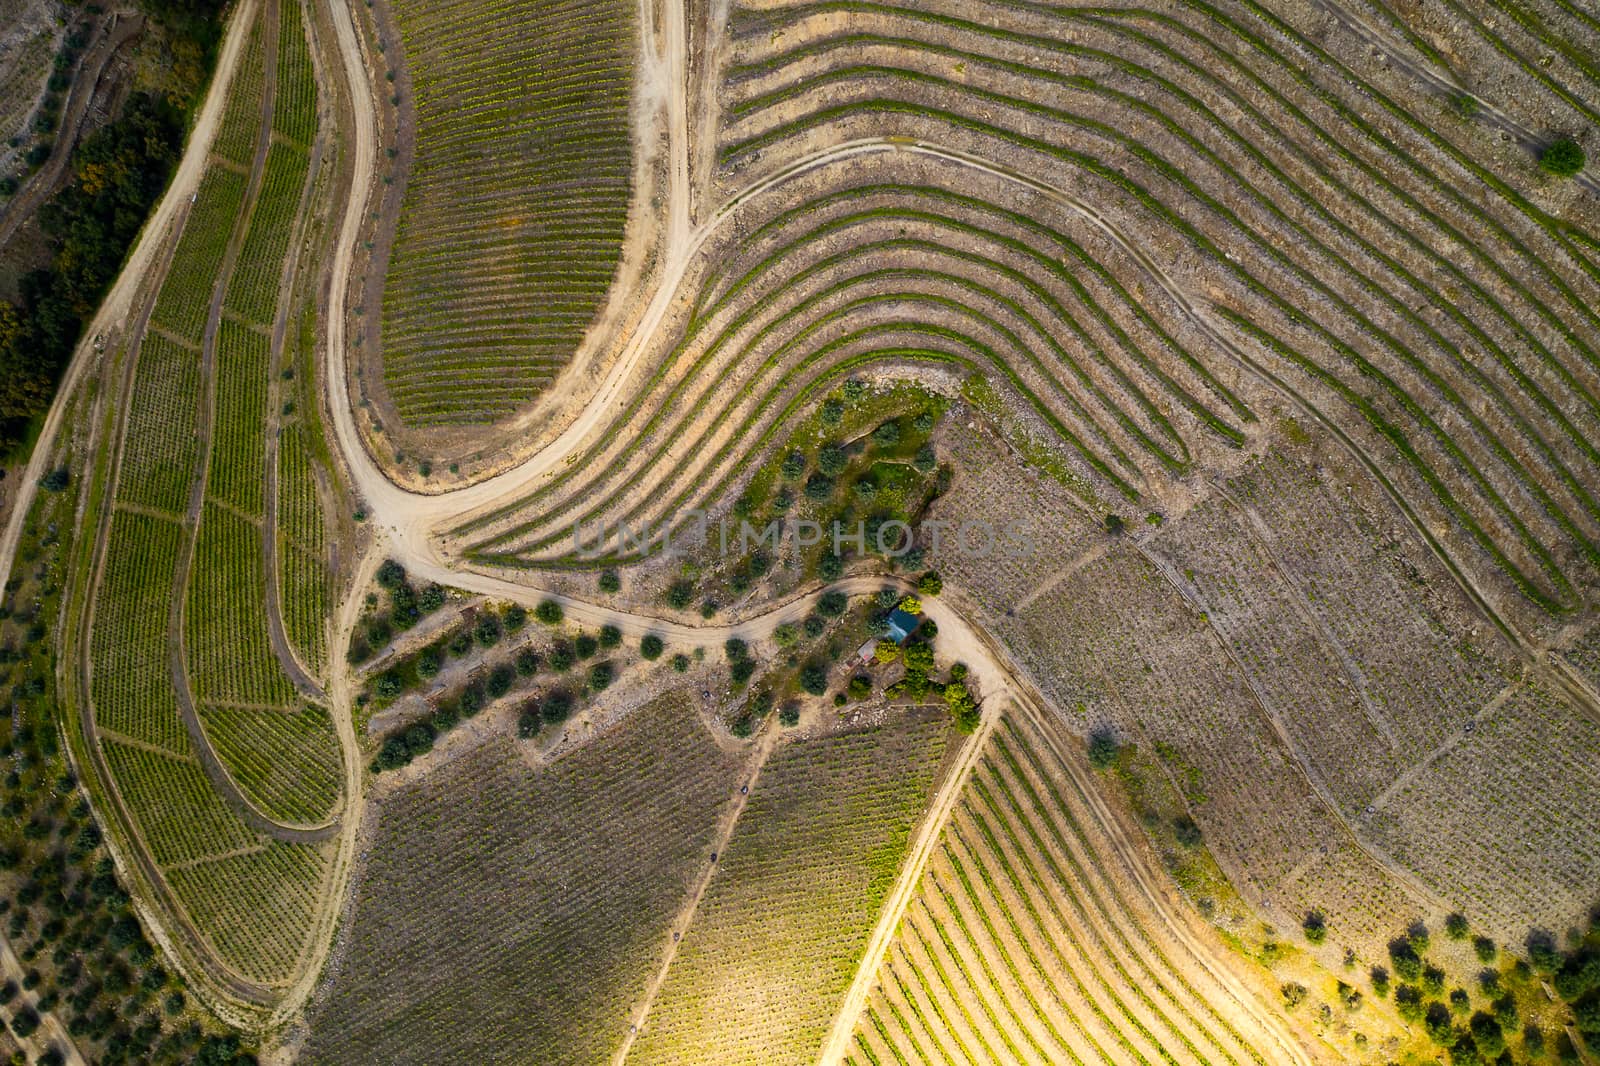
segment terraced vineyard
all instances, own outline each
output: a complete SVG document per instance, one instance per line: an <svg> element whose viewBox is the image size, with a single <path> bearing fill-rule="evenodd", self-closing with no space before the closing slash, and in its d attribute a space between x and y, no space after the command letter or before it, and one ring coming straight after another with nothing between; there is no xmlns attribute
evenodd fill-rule
<svg viewBox="0 0 1600 1066"><path fill-rule="evenodd" d="M898 873L911 835L933 789L950 733L946 721L908 720L784 746L765 765L706 893L693 917L629 1055L629 1061L743 1063L807 1061L820 1049L865 943Z"/></svg>
<svg viewBox="0 0 1600 1066"><path fill-rule="evenodd" d="M416 129L415 159L410 161L392 254L382 284L381 340L385 391L402 421L411 426L487 423L506 418L528 404L572 357L604 300L621 252L633 176L629 107L635 51L635 5L628 0L438 4L400 0L392 5L403 45L404 79L389 78L403 92L395 97Z"/></svg>
<svg viewBox="0 0 1600 1066"><path fill-rule="evenodd" d="M75 469L31 466L18 495L71 491L76 517L58 669L66 740L119 865L172 963L223 1016L267 1036L264 1059L347 1064L394 1061L1267 1064L1532 1061L1548 1037L1558 1058L1600 1047L1600 931L1583 932L1600 878L1600 624L1600 180L1583 162L1600 126L1600 22L1571 1L1177 0L1156 7L1005 0L734 0L712 3L241 0L191 155L63 385L96 426L74 429ZM659 552L678 532L769 519L905 527L910 552L785 543ZM1020 537L1028 551L973 550L971 525ZM18 669L14 698L44 691Z"/></svg>
<svg viewBox="0 0 1600 1066"><path fill-rule="evenodd" d="M674 693L637 709L623 725L546 765L529 769L510 740L498 736L426 778L383 797L375 816L375 847L356 886L338 963L311 1014L311 1035L303 1061L311 1063L388 1063L403 1058L492 1060L503 1057L555 1062L603 1061L620 1045L628 1029L628 1013L658 961L670 924L706 854L720 809L736 794L743 759L719 750L685 695Z"/></svg>
<svg viewBox="0 0 1600 1066"><path fill-rule="evenodd" d="M1219 944L1197 948L1194 932L1176 930L1153 908L1101 827L1101 815L1053 742L1025 718L1010 713L991 738L961 797L874 981L873 990L855 1030L852 1062L1279 1062L1291 1053L1279 1033L1242 1010L1239 991L1217 980Z"/></svg>
<svg viewBox="0 0 1600 1066"><path fill-rule="evenodd" d="M293 292L287 267L310 169L309 143L289 144L274 129L314 135L316 97L299 4L245 9L247 42L223 107L220 131L132 367L114 479L96 487L106 505L101 546L82 574L96 575L79 740L115 820L112 829L181 949L180 959L242 1003L268 1005L314 962L344 775L340 744L320 687L275 645L268 587L278 566L278 537L270 525L277 478L281 351L273 338ZM320 511L293 486L292 539L319 548ZM313 460L301 450L290 458L290 473L309 480ZM321 556L295 580L327 582Z"/></svg>

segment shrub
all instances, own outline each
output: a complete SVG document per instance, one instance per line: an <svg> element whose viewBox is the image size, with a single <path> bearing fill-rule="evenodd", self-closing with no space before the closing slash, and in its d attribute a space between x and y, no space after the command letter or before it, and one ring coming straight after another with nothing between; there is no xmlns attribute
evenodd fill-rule
<svg viewBox="0 0 1600 1066"><path fill-rule="evenodd" d="M1113 735L1107 731L1099 730L1092 734L1088 741L1087 750L1089 762L1094 769L1103 771L1110 768L1116 761L1119 751L1119 747Z"/></svg>
<svg viewBox="0 0 1600 1066"><path fill-rule="evenodd" d="M725 652L730 662L737 661L748 657L748 646L744 640L736 637L728 639L725 643Z"/></svg>
<svg viewBox="0 0 1600 1066"><path fill-rule="evenodd" d="M1370 971L1370 976L1374 993L1380 998L1386 998L1390 988L1390 978L1387 969L1381 966L1373 966Z"/></svg>
<svg viewBox="0 0 1600 1066"><path fill-rule="evenodd" d="M1443 993L1446 975L1442 969L1429 963L1423 970L1421 981L1424 991L1430 995L1439 995Z"/></svg>
<svg viewBox="0 0 1600 1066"><path fill-rule="evenodd" d="M527 610L519 604L513 604L507 608L503 614L502 619L506 632L511 633L519 632L526 625L527 617Z"/></svg>
<svg viewBox="0 0 1600 1066"><path fill-rule="evenodd" d="M898 443L901 438L901 429L897 421L891 420L878 425L872 434L872 440L877 444L884 447L889 447Z"/></svg>
<svg viewBox="0 0 1600 1066"><path fill-rule="evenodd" d="M790 481L797 480L805 471L807 464L805 456L801 452L795 451L788 454L782 463L781 474L784 479Z"/></svg>
<svg viewBox="0 0 1600 1066"><path fill-rule="evenodd" d="M1458 1015L1464 1015L1470 1011L1470 997L1464 989L1458 988L1452 990L1448 998L1451 1010Z"/></svg>
<svg viewBox="0 0 1600 1066"><path fill-rule="evenodd" d="M1174 820L1174 829L1176 838L1179 844L1187 848L1193 848L1199 846L1202 841L1202 833L1200 828L1189 815L1181 815Z"/></svg>
<svg viewBox="0 0 1600 1066"><path fill-rule="evenodd" d="M1545 1041L1543 1031L1536 1023L1528 1023L1523 1030L1523 1044L1528 1055L1533 1058L1542 1057L1545 1049Z"/></svg>
<svg viewBox="0 0 1600 1066"><path fill-rule="evenodd" d="M1420 990L1409 984L1401 984L1395 990L1395 1000L1397 1011L1402 1018L1412 1022L1419 1021L1423 1014L1423 1002Z"/></svg>
<svg viewBox="0 0 1600 1066"><path fill-rule="evenodd" d="M1469 925L1466 917L1458 912L1453 912L1446 917L1444 927L1448 939L1459 941L1467 938L1469 931Z"/></svg>
<svg viewBox="0 0 1600 1066"><path fill-rule="evenodd" d="M1571 137L1562 137L1547 146L1539 155L1539 166L1551 175L1564 178L1575 176L1584 168L1586 160L1584 150Z"/></svg>
<svg viewBox="0 0 1600 1066"><path fill-rule="evenodd" d="M380 674L373 683L373 692L378 699L391 700L398 696L404 691L405 683L403 676L396 669L389 669Z"/></svg>
<svg viewBox="0 0 1600 1066"><path fill-rule="evenodd" d="M602 626L599 636L599 643L602 649L613 649L619 647L622 642L622 634L620 628L614 625L609 624Z"/></svg>
<svg viewBox="0 0 1600 1066"><path fill-rule="evenodd" d="M613 570L606 570L601 572L598 579L598 586L600 593L613 594L619 591L621 585L619 572Z"/></svg>
<svg viewBox="0 0 1600 1066"><path fill-rule="evenodd" d="M752 734L754 727L754 719L747 713L741 715L730 724L730 731L733 736L741 739L748 738Z"/></svg>
<svg viewBox="0 0 1600 1066"><path fill-rule="evenodd" d="M560 604L553 600L544 600L535 608L534 615L537 620L546 625L552 626L560 624L564 618L564 611Z"/></svg>
<svg viewBox="0 0 1600 1066"><path fill-rule="evenodd" d="M844 404L836 399L828 399L821 407L821 419L824 424L831 425L836 425L842 420L844 412Z"/></svg>
<svg viewBox="0 0 1600 1066"><path fill-rule="evenodd" d="M778 721L784 728L791 728L799 724L800 710L797 704L787 703L779 710Z"/></svg>
<svg viewBox="0 0 1600 1066"><path fill-rule="evenodd" d="M70 482L70 472L67 467L61 466L50 471L41 477L39 481L40 487L51 492L58 492L64 490Z"/></svg>
<svg viewBox="0 0 1600 1066"><path fill-rule="evenodd" d="M1398 938L1390 942L1388 949L1395 972L1402 980L1410 982L1420 980L1422 973L1422 961L1410 941L1404 938Z"/></svg>
<svg viewBox="0 0 1600 1066"><path fill-rule="evenodd" d="M1307 989L1302 985L1296 982L1287 982L1280 987L1280 992L1287 1010L1293 1011L1306 999Z"/></svg>
<svg viewBox="0 0 1600 1066"><path fill-rule="evenodd" d="M880 642L876 645L873 655L875 662L885 665L895 662L900 656L900 648L891 641L885 640Z"/></svg>
<svg viewBox="0 0 1600 1066"><path fill-rule="evenodd" d="M427 645L418 654L415 665L416 671L420 678L429 679L435 677L441 669L443 664L443 651L438 645Z"/></svg>
<svg viewBox="0 0 1600 1066"><path fill-rule="evenodd" d="M687 609L694 599L695 593L694 585L689 581L680 579L670 584L667 590L666 597L668 605L674 609L679 610Z"/></svg>
<svg viewBox="0 0 1600 1066"><path fill-rule="evenodd" d="M542 725L542 718L538 701L530 701L524 704L519 716L517 726L517 733L520 739L530 739L537 735Z"/></svg>
<svg viewBox="0 0 1600 1066"><path fill-rule="evenodd" d="M661 656L664 650L664 643L661 637L655 634L647 634L641 639L640 646L641 657L648 661L655 661Z"/></svg>
<svg viewBox="0 0 1600 1066"><path fill-rule="evenodd" d="M571 693L564 689L556 689L546 695L540 703L540 716L546 724L554 725L563 722L571 715L574 701Z"/></svg>
<svg viewBox="0 0 1600 1066"><path fill-rule="evenodd" d="M510 691L515 677L515 670L509 665L502 664L492 669L486 682L486 691L491 699L497 699Z"/></svg>
<svg viewBox="0 0 1600 1066"><path fill-rule="evenodd" d="M515 669L518 676L529 677L537 673L540 662L539 656L530 648L524 648L517 655L515 659Z"/></svg>
<svg viewBox="0 0 1600 1066"><path fill-rule="evenodd" d="M757 669L757 663L753 658L745 657L731 661L730 670L730 678L735 686L741 686L749 681Z"/></svg>
<svg viewBox="0 0 1600 1066"><path fill-rule="evenodd" d="M404 583L406 578L406 572L403 566L397 561L391 558L384 561L379 567L376 573L376 580L381 587L392 590Z"/></svg>
<svg viewBox="0 0 1600 1066"><path fill-rule="evenodd" d="M1494 962L1498 953L1497 945L1492 938L1480 935L1474 939L1473 944L1476 955L1480 962L1487 964ZM1537 958L1534 963L1537 965Z"/></svg>
<svg viewBox="0 0 1600 1066"><path fill-rule="evenodd" d="M822 696L827 690L827 674L826 669L820 662L812 661L805 664L800 671L799 680L803 690L815 696Z"/></svg>
<svg viewBox="0 0 1600 1066"><path fill-rule="evenodd" d="M924 445L916 452L912 465L920 472L924 474L930 473L937 467L937 455L932 445Z"/></svg>
<svg viewBox="0 0 1600 1066"><path fill-rule="evenodd" d="M899 605L900 609L913 616L920 616L922 612L922 602L915 596L907 595L901 601Z"/></svg>
<svg viewBox="0 0 1600 1066"><path fill-rule="evenodd" d="M848 681L847 690L849 698L856 701L864 700L870 697L872 692L872 682L870 677L864 674L857 674Z"/></svg>
<svg viewBox="0 0 1600 1066"><path fill-rule="evenodd" d="M828 443L821 448L818 455L818 468L821 474L830 478L835 477L844 470L848 463L848 455L844 448L835 443Z"/></svg>
<svg viewBox="0 0 1600 1066"><path fill-rule="evenodd" d="M591 666L588 675L588 682L591 689L597 692L605 690L612 682L615 676L615 669L613 664L608 660L596 663Z"/></svg>
<svg viewBox="0 0 1600 1066"><path fill-rule="evenodd" d="M552 670L558 673L563 673L570 670L575 661L575 654L572 646L565 641L556 641L552 645L548 654L548 664Z"/></svg>
<svg viewBox="0 0 1600 1066"><path fill-rule="evenodd" d="M822 595L818 600L816 608L819 614L830 617L838 617L844 614L848 606L848 597L841 590L830 590Z"/></svg>
<svg viewBox="0 0 1600 1066"><path fill-rule="evenodd" d="M1311 911L1305 918L1302 923L1303 932L1307 940L1313 944L1321 944L1325 942L1327 935L1327 927L1325 915L1319 911Z"/></svg>
<svg viewBox="0 0 1600 1066"><path fill-rule="evenodd" d="M574 642L574 648L577 659L586 660L594 656L599 648L599 640L591 634L580 632Z"/></svg>
<svg viewBox="0 0 1600 1066"><path fill-rule="evenodd" d="M942 592L942 579L936 571L928 571L919 579L918 586L919 593L925 598L937 596Z"/></svg>
<svg viewBox="0 0 1600 1066"><path fill-rule="evenodd" d="M808 499L815 501L825 500L832 494L834 486L834 480L823 473L819 472L811 475L807 480L804 487L804 492Z"/></svg>
<svg viewBox="0 0 1600 1066"><path fill-rule="evenodd" d="M473 635L477 643L484 648L492 647L500 641L503 633L500 619L490 612L484 612L479 618L474 626Z"/></svg>
<svg viewBox="0 0 1600 1066"><path fill-rule="evenodd" d="M1500 1022L1492 1015L1481 1011L1474 1013L1469 1023L1469 1029L1478 1048L1485 1056L1496 1057L1505 1047L1504 1035Z"/></svg>
<svg viewBox="0 0 1600 1066"><path fill-rule="evenodd" d="M802 622L802 630L807 638L816 639L826 630L826 621L817 614L809 614Z"/></svg>
<svg viewBox="0 0 1600 1066"><path fill-rule="evenodd" d="M1491 1008L1496 1019L1500 1024L1503 1030L1513 1030L1518 1026L1520 1019L1520 1014L1513 995L1507 994L1499 997L1492 1001Z"/></svg>
<svg viewBox="0 0 1600 1066"><path fill-rule="evenodd" d="M772 636L774 643L781 647L788 647L794 645L799 639L799 628L791 623L784 623L777 626L774 630Z"/></svg>
<svg viewBox="0 0 1600 1066"><path fill-rule="evenodd" d="M1448 1046L1454 1039L1454 1027L1451 1012L1443 1003L1435 1001L1429 1004L1423 1016L1424 1027L1430 1039L1439 1046Z"/></svg>
<svg viewBox="0 0 1600 1066"><path fill-rule="evenodd" d="M418 594L417 605L420 612L424 614L430 614L442 608L446 599L445 590L439 585L435 583L430 583Z"/></svg>
<svg viewBox="0 0 1600 1066"><path fill-rule="evenodd" d="M690 665L690 660L688 656L682 653L676 653L671 660L671 668L678 673L686 673Z"/></svg>

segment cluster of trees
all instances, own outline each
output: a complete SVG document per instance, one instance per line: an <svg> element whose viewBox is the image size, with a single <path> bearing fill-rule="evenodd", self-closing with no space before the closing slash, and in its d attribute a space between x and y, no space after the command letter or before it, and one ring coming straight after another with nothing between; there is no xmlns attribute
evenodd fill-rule
<svg viewBox="0 0 1600 1066"><path fill-rule="evenodd" d="M103 843L102 832L59 748L58 714L53 695L49 597L11 585L22 606L11 602L0 613L22 636L22 644L0 647L0 691L8 695L0 734L0 862L0 918L25 970L21 982L0 984L0 998L11 1030L24 1038L39 1030L41 1012L52 1012L93 1060L110 1065L200 1063L206 1066L246 1066L256 1059L235 1033L207 1031L191 1017L182 979L164 968ZM62 1061L60 1050L51 1047L38 1061ZM30 570L34 577L49 572L48 564Z"/></svg>
<svg viewBox="0 0 1600 1066"><path fill-rule="evenodd" d="M386 610L370 612L360 629L353 634L346 658L353 665L365 662L390 641L396 633L411 630L425 617L441 609L447 601L446 592L440 585L430 583L419 591L411 583L403 566L393 559L387 559L378 569L375 579L387 598ZM369 607L377 607L378 596L370 593L367 601Z"/></svg>
<svg viewBox="0 0 1600 1066"><path fill-rule="evenodd" d="M0 437L7 446L17 443L30 420L48 408L56 384L86 323L114 278L131 243L170 176L182 148L183 114L168 101L146 93L135 93L129 98L119 119L88 137L75 154L72 182L40 209L39 222L52 247L48 266L27 273L18 281L20 303L0 302Z"/></svg>

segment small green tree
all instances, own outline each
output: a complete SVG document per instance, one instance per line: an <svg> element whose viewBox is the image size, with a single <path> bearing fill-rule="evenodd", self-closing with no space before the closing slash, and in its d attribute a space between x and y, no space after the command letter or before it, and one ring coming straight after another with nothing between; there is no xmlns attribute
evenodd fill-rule
<svg viewBox="0 0 1600 1066"><path fill-rule="evenodd" d="M1304 934L1309 943L1320 945L1326 941L1328 929L1325 916L1321 911L1313 910L1307 914L1302 924Z"/></svg>
<svg viewBox="0 0 1600 1066"><path fill-rule="evenodd" d="M1465 916L1456 911L1446 917L1444 925L1446 934L1449 939L1458 941L1466 939L1469 933L1469 923Z"/></svg>
<svg viewBox="0 0 1600 1066"><path fill-rule="evenodd" d="M1099 730L1090 735L1087 748L1089 762L1094 769L1104 771L1115 765L1120 749L1113 734L1104 730Z"/></svg>
<svg viewBox="0 0 1600 1066"><path fill-rule="evenodd" d="M564 618L564 611L561 605L553 600L544 600L535 608L534 615L537 620L545 625L552 626L560 624Z"/></svg>
<svg viewBox="0 0 1600 1066"><path fill-rule="evenodd" d="M640 651L641 657L648 661L655 661L661 656L664 650L664 641L659 635L651 633L644 636L640 643Z"/></svg>
<svg viewBox="0 0 1600 1066"><path fill-rule="evenodd" d="M1543 149L1539 156L1539 164L1542 169L1553 176L1564 178L1573 177L1583 170L1586 160L1584 151L1576 141L1569 137L1561 137Z"/></svg>

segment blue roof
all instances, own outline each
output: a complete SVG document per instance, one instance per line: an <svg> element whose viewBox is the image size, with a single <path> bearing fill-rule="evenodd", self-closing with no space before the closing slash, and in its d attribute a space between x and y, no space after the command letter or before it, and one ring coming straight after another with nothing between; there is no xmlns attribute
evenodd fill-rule
<svg viewBox="0 0 1600 1066"><path fill-rule="evenodd" d="M898 643L904 642L921 623L921 618L896 607L891 613L887 621L889 637Z"/></svg>

